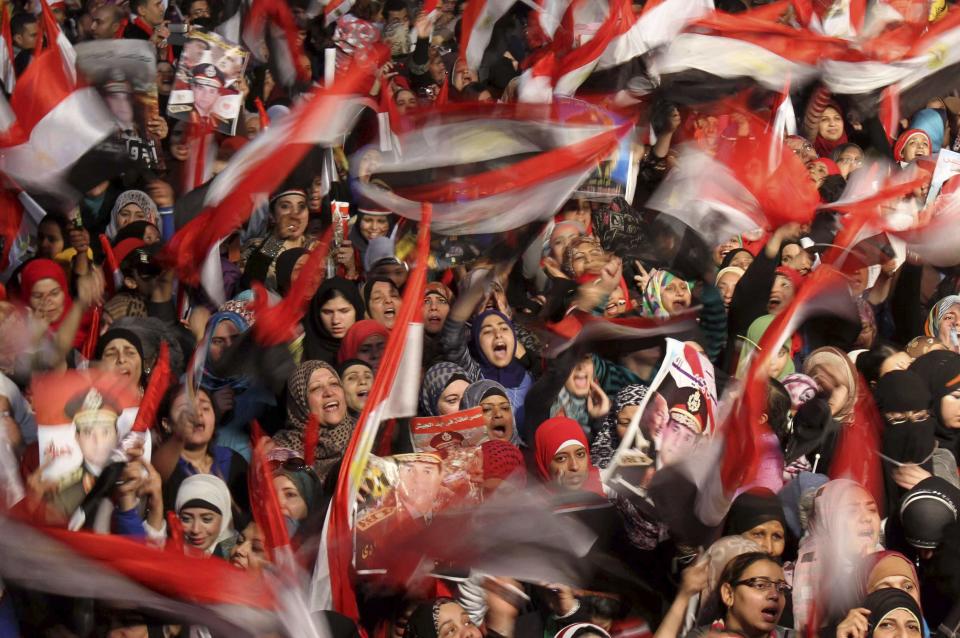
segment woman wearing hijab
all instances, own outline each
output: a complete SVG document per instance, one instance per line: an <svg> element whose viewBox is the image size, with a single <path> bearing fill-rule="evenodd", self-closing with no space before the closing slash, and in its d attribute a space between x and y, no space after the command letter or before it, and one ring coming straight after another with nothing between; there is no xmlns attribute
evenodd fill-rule
<svg viewBox="0 0 960 638"><path fill-rule="evenodd" d="M156 205L146 192L138 190L129 190L121 193L117 198L111 211L110 220L105 233L108 239L114 240L119 230L134 222L141 221L146 221L159 228L160 224L158 210Z"/></svg>
<svg viewBox="0 0 960 638"><path fill-rule="evenodd" d="M132 331L122 328L111 328L99 337L93 359L99 363L99 369L117 375L128 380L132 391L139 396L142 392L145 385L146 376L149 372L144 363L144 353L142 343L138 335Z"/></svg>
<svg viewBox="0 0 960 638"><path fill-rule="evenodd" d="M348 444L355 425L354 419L348 415L346 399L340 378L333 367L321 361L306 361L299 366L288 381L287 396L287 427L273 436L273 441L277 446L289 449L300 455L303 455L304 437L311 415L319 420L317 446L313 468L322 481L332 467L340 460Z"/></svg>
<svg viewBox="0 0 960 638"><path fill-rule="evenodd" d="M644 316L666 318L680 313L687 309L692 303L692 290L689 282L666 270L654 269L649 276L643 291L642 312Z"/></svg>
<svg viewBox="0 0 960 638"><path fill-rule="evenodd" d="M737 284L744 274L745 270L735 266L729 266L721 269L717 272L715 280L717 288L720 292L725 308L729 308Z"/></svg>
<svg viewBox="0 0 960 638"><path fill-rule="evenodd" d="M277 497L281 512L286 522L288 535L296 547L300 546L322 527L328 499L324 498L321 481L312 468L305 465L301 459L293 458L277 465L273 472L273 484Z"/></svg>
<svg viewBox="0 0 960 638"><path fill-rule="evenodd" d="M819 157L830 157L834 149L848 141L845 126L843 111L837 103L831 100L829 94L824 90L819 90L811 99L808 105L804 120L804 136L813 143L814 149Z"/></svg>
<svg viewBox="0 0 960 638"><path fill-rule="evenodd" d="M960 509L960 489L945 479L933 476L923 480L905 494L899 505L899 518L906 542L917 551L918 556L924 560L929 560L943 541L948 540L944 535L946 529L957 522Z"/></svg>
<svg viewBox="0 0 960 638"><path fill-rule="evenodd" d="M354 283L342 278L335 277L324 281L311 300L308 311L302 321L304 329L303 360L317 360L332 364L336 362L337 355L348 332L355 324L363 319L364 310L362 301Z"/></svg>
<svg viewBox="0 0 960 638"><path fill-rule="evenodd" d="M610 404L609 399L595 379L593 357L589 354L581 354L572 348L562 353L533 385L525 401L524 410L525 416L524 431L529 435L540 423L553 416L566 416L578 422L588 437L592 436L592 431L595 423L609 412Z"/></svg>
<svg viewBox="0 0 960 638"><path fill-rule="evenodd" d="M214 556L225 559L229 556L235 535L232 525L232 514L230 493L226 485L220 478L210 475L198 474L185 479L177 491L174 509L183 527L185 547L208 556Z"/></svg>
<svg viewBox="0 0 960 638"><path fill-rule="evenodd" d="M950 295L937 301L931 309L924 327L925 334L929 337L936 339L948 349L954 352L960 352L960 337L958 333L960 329L960 295Z"/></svg>
<svg viewBox="0 0 960 638"><path fill-rule="evenodd" d="M604 497L599 472L590 461L589 448L585 435L577 422L567 417L554 417L544 422L537 428L534 439L534 458L538 475L551 492L590 492Z"/></svg>
<svg viewBox="0 0 960 638"><path fill-rule="evenodd" d="M402 306L402 299L399 289L392 279L385 277L373 277L365 283L363 290L363 300L367 317L380 323L388 330L392 329Z"/></svg>
<svg viewBox="0 0 960 638"><path fill-rule="evenodd" d="M921 638L924 634L924 619L918 602L909 594L897 588L883 588L875 591L863 598L859 608L853 611L849 617L837 628L836 638Z"/></svg>
<svg viewBox="0 0 960 638"><path fill-rule="evenodd" d="M390 211L378 208L371 204L371 205L358 208L356 218L348 236L352 246L357 254L356 263L363 265L367 249L371 240L377 237L384 237L390 234L396 222L395 217Z"/></svg>
<svg viewBox="0 0 960 638"><path fill-rule="evenodd" d="M404 633L404 638L444 638L451 637L458 638L483 638L483 634L467 612L460 604L450 598L439 598L417 605L408 619L406 629Z"/></svg>
<svg viewBox="0 0 960 638"><path fill-rule="evenodd" d="M591 445L591 459L594 465L600 469L606 469L610 464L635 413L646 396L647 392L647 386L636 384L632 384L625 387L617 393L612 408L608 413L596 434ZM662 418L658 428L655 424L652 431L648 430L642 433L648 441L652 441L659 436L659 432L666 423ZM657 395L651 398L650 405L655 407ZM645 424L641 420L641 429Z"/></svg>
<svg viewBox="0 0 960 638"><path fill-rule="evenodd" d="M92 316L88 311L91 306L99 302L103 292L103 280L98 271L93 271L89 277L85 277L83 282L78 282L79 292L76 301L70 297L68 282L63 270L56 262L46 259L35 259L28 262L21 272L20 277L21 300L30 311L33 317L47 324L49 334L57 334L64 330L62 339L69 337L69 341L64 343L64 351L82 346L86 340L91 326Z"/></svg>
<svg viewBox="0 0 960 638"><path fill-rule="evenodd" d="M348 330L340 346L337 359L340 363L352 359L359 359L366 362L372 369L375 374L383 355L390 332L380 323L371 319L366 319L357 322Z"/></svg>
<svg viewBox="0 0 960 638"><path fill-rule="evenodd" d="M955 459L960 457L960 355L942 350L934 350L916 359L908 369L918 375L926 382L931 398L930 408L936 421L935 436L940 446L953 454Z"/></svg>
<svg viewBox="0 0 960 638"><path fill-rule="evenodd" d="M821 432L818 447L806 454L814 466L814 472L818 469L829 470L839 438L841 430L851 422L854 416L854 409L857 398L857 373L856 368L843 351L833 347L823 347L812 352L804 362L803 373L814 379L821 391L828 395L827 402L830 412L830 419Z"/></svg>
<svg viewBox="0 0 960 638"><path fill-rule="evenodd" d="M742 378L746 375L749 368L751 355L758 350L760 341L776 316L768 313L758 318L751 324L743 341L738 361L737 377ZM799 338L790 338L782 345L776 356L771 359L768 365L768 376L773 379L782 380L795 372L793 356L799 348L800 343Z"/></svg>
<svg viewBox="0 0 960 638"><path fill-rule="evenodd" d="M270 214L270 230L266 237L252 239L243 246L239 265L243 272L243 280L248 288L250 282L260 281L269 289L277 290L276 267L278 258L284 251L295 248L311 249L313 242L306 236L308 217L306 189L301 188L287 188L274 193L269 200Z"/></svg>
<svg viewBox="0 0 960 638"><path fill-rule="evenodd" d="M247 480L247 463L243 457L229 448L214 444L217 416L207 391L201 388L191 400L191 393L185 385L177 385L169 390L159 409L161 427L167 436L154 453L154 463L163 480L164 501L168 509L172 506L181 484L188 478L195 475L210 475L218 477L226 483L234 501L241 509L246 510L248 501Z"/></svg>
<svg viewBox="0 0 960 638"><path fill-rule="evenodd" d="M374 375L373 369L369 363L360 359L349 359L338 366L337 371L343 383L348 410L348 414L355 419L359 416L365 404L372 386Z"/></svg>
<svg viewBox="0 0 960 638"><path fill-rule="evenodd" d="M734 248L725 254L720 262L719 267L720 271L732 267L739 268L745 272L756 258L747 248L743 248L742 245Z"/></svg>
<svg viewBox="0 0 960 638"><path fill-rule="evenodd" d="M776 495L766 488L755 488L741 494L734 499L725 521L724 536L738 535L754 542L773 558L780 558L784 553L786 537L786 522L782 505Z"/></svg>
<svg viewBox="0 0 960 638"><path fill-rule="evenodd" d="M893 152L894 158L901 166L905 166L919 157L924 157L930 155L931 151L931 142L930 137L925 131L918 129L909 129L900 134L896 141Z"/></svg>
<svg viewBox="0 0 960 638"><path fill-rule="evenodd" d="M281 297L285 297L288 293L292 285L307 259L310 251L304 248L292 248L281 253L276 260L276 288L274 289Z"/></svg>
<svg viewBox="0 0 960 638"><path fill-rule="evenodd" d="M424 375L421 387L419 405L420 416L437 416L451 414L460 410L461 399L465 391L470 384L464 370L455 364L447 362L440 362L430 367Z"/></svg>
<svg viewBox="0 0 960 638"><path fill-rule="evenodd" d="M517 448L522 444L515 424L513 411L506 388L496 382L484 378L469 385L464 392L461 398L459 409L464 410L476 407L481 407L487 435L490 440L507 442Z"/></svg>

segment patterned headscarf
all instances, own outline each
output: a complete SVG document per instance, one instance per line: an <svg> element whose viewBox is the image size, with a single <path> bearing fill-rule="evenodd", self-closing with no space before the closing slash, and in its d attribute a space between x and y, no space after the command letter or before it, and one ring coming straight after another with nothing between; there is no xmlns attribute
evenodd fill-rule
<svg viewBox="0 0 960 638"><path fill-rule="evenodd" d="M662 290L674 280L679 277L665 270L654 269L651 273L643 294L642 306L644 315L653 317L666 318L670 316L668 312L663 308L662 295ZM690 286L689 282L684 282L690 291Z"/></svg>
<svg viewBox="0 0 960 638"><path fill-rule="evenodd" d="M119 230L117 217L121 209L131 203L136 205L142 209L146 215L146 220L159 228L159 217L157 207L147 193L139 190L128 190L120 194L117 198L111 211L110 221L105 233L109 240L113 240Z"/></svg>
<svg viewBox="0 0 960 638"><path fill-rule="evenodd" d="M954 305L960 305L960 295L949 295L939 300L931 309L924 327L925 335L939 339L941 335L939 325L942 318Z"/></svg>
<svg viewBox="0 0 960 638"><path fill-rule="evenodd" d="M440 362L430 367L425 374L422 382L419 403L419 411L422 416L438 416L438 403L445 389L455 380L460 379L468 381L468 375L460 366L449 362Z"/></svg>
<svg viewBox="0 0 960 638"><path fill-rule="evenodd" d="M601 469L605 469L611 462L615 453L621 442L617 429L618 415L623 408L631 406L639 406L646 396L648 389L645 385L633 384L625 387L618 392L616 396L610 411L605 418L591 446L591 459L594 465Z"/></svg>
<svg viewBox="0 0 960 638"><path fill-rule="evenodd" d="M408 620L407 628L405 634L409 638L438 638L439 634L439 613L440 609L444 604L455 603L454 599L441 597L431 601L427 601L420 604L414 609Z"/></svg>
<svg viewBox="0 0 960 638"><path fill-rule="evenodd" d="M339 376L334 368L325 362L310 360L302 363L288 380L287 409L288 427L274 435L273 440L279 446L304 454L304 435L310 413L308 398L309 379L317 369L326 369L339 381ZM321 423L314 465L314 469L322 479L332 466L341 459L350 439L355 424L354 420L347 412L342 422L331 427Z"/></svg>

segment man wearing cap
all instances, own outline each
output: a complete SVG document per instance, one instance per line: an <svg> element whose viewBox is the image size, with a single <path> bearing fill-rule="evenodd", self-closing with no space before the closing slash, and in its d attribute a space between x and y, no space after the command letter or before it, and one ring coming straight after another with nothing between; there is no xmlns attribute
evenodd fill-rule
<svg viewBox="0 0 960 638"><path fill-rule="evenodd" d="M138 137L134 120L134 110L131 98L133 92L131 83L125 77L122 71L115 70L108 81L103 85L102 92L108 108L116 119L121 134L125 137Z"/></svg>
<svg viewBox="0 0 960 638"><path fill-rule="evenodd" d="M705 398L699 389L693 388L679 388L673 397L674 403L669 411L669 420L662 433L658 451L658 468L677 462L686 456L695 448L704 432L704 424L703 411L705 404Z"/></svg>
<svg viewBox="0 0 960 638"><path fill-rule="evenodd" d="M362 517L357 524L358 537L357 548L358 569L371 569L377 566L377 551L383 549L389 550L390 537L409 531L411 525L427 525L444 499L446 490L442 487L442 459L437 453L409 453L394 455L393 459L397 462L399 478L397 485L379 506Z"/></svg>
<svg viewBox="0 0 960 638"><path fill-rule="evenodd" d="M112 451L117 447L118 439L117 420L121 410L110 399L93 387L67 401L64 410L65 414L72 419L75 429L75 436L83 458L82 466L72 475L63 480L64 487L55 495L53 505L66 515L71 514L83 501L94 485L103 468L107 465Z"/></svg>
<svg viewBox="0 0 960 638"><path fill-rule="evenodd" d="M213 111L216 103L220 96L220 91L224 85L224 76L215 65L210 63L203 63L195 66L192 70L191 85L194 99L190 122L207 126L214 129L221 123Z"/></svg>

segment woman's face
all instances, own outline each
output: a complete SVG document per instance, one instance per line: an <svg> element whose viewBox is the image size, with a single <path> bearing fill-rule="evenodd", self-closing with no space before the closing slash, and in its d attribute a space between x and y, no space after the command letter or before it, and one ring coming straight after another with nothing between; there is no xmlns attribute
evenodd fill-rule
<svg viewBox="0 0 960 638"><path fill-rule="evenodd" d="M354 412L359 413L363 409L372 386L373 378L373 373L369 367L362 365L353 365L345 370L342 378L345 396L348 408Z"/></svg>
<svg viewBox="0 0 960 638"><path fill-rule="evenodd" d="M156 227L152 225L148 225L144 231L143 240L146 245L151 245L159 243L161 240L161 236L159 231Z"/></svg>
<svg viewBox="0 0 960 638"><path fill-rule="evenodd" d="M956 351L956 343L954 343L954 332L960 330L957 323L960 323L960 305L953 305L942 315L938 324L939 334L939 340L949 349Z"/></svg>
<svg viewBox="0 0 960 638"><path fill-rule="evenodd" d="M883 565L884 570L890 574L876 581L871 578L866 593L869 594L882 589L899 589L910 595L920 605L920 590L911 567L904 559L897 556L886 556L871 570L871 574Z"/></svg>
<svg viewBox="0 0 960 638"><path fill-rule="evenodd" d="M210 346L208 355L213 362L217 362L226 350L231 347L236 337L240 332L239 328L231 321L223 320L218 323L211 337Z"/></svg>
<svg viewBox="0 0 960 638"><path fill-rule="evenodd" d="M321 306L320 311L320 316L321 322L324 328L333 338L342 339L345 335L349 328L353 326L356 320L356 310L353 305L341 296L337 295L330 299Z"/></svg>
<svg viewBox="0 0 960 638"><path fill-rule="evenodd" d="M65 294L58 282L53 279L45 278L36 282L32 288L29 303L31 309L36 317L49 323L59 320L64 312L65 302Z"/></svg>
<svg viewBox="0 0 960 638"><path fill-rule="evenodd" d="M930 143L925 135L914 134L907 142L904 147L903 154L904 161L910 162L919 157L923 157L930 154Z"/></svg>
<svg viewBox="0 0 960 638"><path fill-rule="evenodd" d="M51 259L56 255L63 251L65 246L64 238L59 225L50 221L40 222L38 229L38 238L37 257Z"/></svg>
<svg viewBox="0 0 960 638"><path fill-rule="evenodd" d="M491 364L499 368L504 368L512 362L515 350L515 337L511 327L503 318L495 314L491 314L484 319L479 334L479 342L480 348L484 355Z"/></svg>
<svg viewBox="0 0 960 638"><path fill-rule="evenodd" d="M945 427L953 429L960 429L960 389L955 391L942 397L940 406L941 420Z"/></svg>
<svg viewBox="0 0 960 638"><path fill-rule="evenodd" d="M849 399L849 388L835 375L833 371L823 365L813 368L811 376L822 390L830 394L828 402L832 415L836 416L842 409Z"/></svg>
<svg viewBox="0 0 960 638"><path fill-rule="evenodd" d="M378 281L373 284L368 302L370 317L388 329L392 329L401 307L402 300L395 287L390 282Z"/></svg>
<svg viewBox="0 0 960 638"><path fill-rule="evenodd" d="M846 537L850 542L852 550L863 556L875 551L879 541L880 527L880 518L876 503L870 493L861 487L855 486L847 490L839 506L840 510L839 515L844 525Z"/></svg>
<svg viewBox="0 0 960 638"><path fill-rule="evenodd" d="M907 370L913 361L912 357L904 351L900 351L893 354L884 359L879 369L879 376L883 376L888 373L895 370Z"/></svg>
<svg viewBox="0 0 960 638"><path fill-rule="evenodd" d="M140 384L143 363L139 353L134 345L125 339L115 337L106 346L101 357L101 369L124 377L134 388Z"/></svg>
<svg viewBox="0 0 960 638"><path fill-rule="evenodd" d="M377 370L385 348L386 340L381 334L373 334L362 341L357 352L357 358L368 363L375 372Z"/></svg>
<svg viewBox="0 0 960 638"><path fill-rule="evenodd" d="M389 230L389 222L387 216L383 215L370 215L361 213L359 222L360 226L360 235L369 241L376 237L385 236Z"/></svg>
<svg viewBox="0 0 960 638"><path fill-rule="evenodd" d="M266 552L264 536L255 522L250 522L237 539L237 543L231 551L230 560L234 567L246 570L259 571L269 564L269 559Z"/></svg>
<svg viewBox="0 0 960 638"><path fill-rule="evenodd" d="M565 383L565 389L573 396L579 398L585 398L589 393L590 385L593 380L594 370L593 356L587 355L580 360L571 372Z"/></svg>
<svg viewBox="0 0 960 638"><path fill-rule="evenodd" d="M468 381L461 379L456 379L448 384L443 390L437 402L436 409L440 415L448 415L459 411L460 400L464 392L469 385Z"/></svg>
<svg viewBox="0 0 960 638"><path fill-rule="evenodd" d="M185 541L192 547L202 551L209 549L214 543L219 535L222 522L222 515L209 509L197 507L180 509L179 516L183 528Z"/></svg>
<svg viewBox="0 0 960 638"><path fill-rule="evenodd" d="M424 331L428 334L434 335L439 334L449 313L450 307L449 302L442 296L438 294L427 294L424 299L423 309L424 327Z"/></svg>
<svg viewBox="0 0 960 638"><path fill-rule="evenodd" d="M479 402L483 412L483 417L489 439L501 440L509 442L513 435L514 427L514 421L512 407L508 399L501 395L490 395Z"/></svg>
<svg viewBox="0 0 960 638"><path fill-rule="evenodd" d="M789 244L783 248L781 255L781 264L794 269L805 275L809 273L813 263L809 253L798 244Z"/></svg>
<svg viewBox="0 0 960 638"><path fill-rule="evenodd" d="M717 287L721 294L725 307L729 307L737 284L741 276L734 272L727 272L720 277L717 281Z"/></svg>
<svg viewBox="0 0 960 638"><path fill-rule="evenodd" d="M345 419L347 407L345 394L340 381L336 375L326 368L320 368L313 371L309 379L307 391L308 406L311 414L318 415L321 425L332 426L340 424Z"/></svg>
<svg viewBox="0 0 960 638"><path fill-rule="evenodd" d="M444 603L439 607L436 620L438 638L482 638L482 634L467 612L457 602Z"/></svg>
<svg viewBox="0 0 960 638"><path fill-rule="evenodd" d="M416 96L412 91L402 90L395 93L395 100L398 110L402 115L417 107L417 101Z"/></svg>
<svg viewBox="0 0 960 638"><path fill-rule="evenodd" d="M755 542L768 554L772 557L777 558L782 555L785 547L785 531L780 521L773 520L760 524L740 535Z"/></svg>
<svg viewBox="0 0 960 638"><path fill-rule="evenodd" d="M275 231L278 238L285 241L300 239L305 233L308 220L308 212L306 198L300 194L287 194L274 202L271 210L275 223Z"/></svg>
<svg viewBox="0 0 960 638"><path fill-rule="evenodd" d="M890 612L880 620L872 634L872 638L919 638L922 634L922 628L918 620L907 609L899 608Z"/></svg>
<svg viewBox="0 0 960 638"><path fill-rule="evenodd" d="M750 565L736 582L721 585L721 600L727 608L726 626L749 636L766 635L774 630L782 614L786 601L785 595L778 591L776 585L784 582L784 574L782 568L771 560L760 560Z"/></svg>
<svg viewBox="0 0 960 638"><path fill-rule="evenodd" d="M174 429L183 433L185 444L192 449L206 446L213 439L215 424L215 415L212 403L208 395L202 391L197 393L195 400L191 402L188 394L185 390L177 396L171 406L170 415L174 423Z"/></svg>
<svg viewBox="0 0 960 638"><path fill-rule="evenodd" d="M663 309L670 315L674 315L679 313L690 306L692 299L690 289L685 280L675 277L672 281L661 289L661 300Z"/></svg>
<svg viewBox="0 0 960 638"><path fill-rule="evenodd" d="M287 476L281 475L273 477L273 482L274 490L277 496L281 512L284 516L296 521L301 521L306 518L308 511L307 505L293 482Z"/></svg>
<svg viewBox="0 0 960 638"><path fill-rule="evenodd" d="M626 300L622 289L618 287L611 292L608 298L604 311L604 316L608 318L613 318L623 315L626 311Z"/></svg>
<svg viewBox="0 0 960 638"><path fill-rule="evenodd" d="M174 159L181 162L185 162L189 158L190 152L190 146L187 139L186 124L179 123L172 129L170 140L170 152Z"/></svg>
<svg viewBox="0 0 960 638"><path fill-rule="evenodd" d="M852 172L861 166L863 159L863 152L858 148L850 146L844 149L840 154L836 162L844 179L847 179L851 172Z"/></svg>
<svg viewBox="0 0 960 638"><path fill-rule="evenodd" d="M730 266L734 266L745 270L753 263L754 259L752 254L745 250L742 250L737 252L735 256L731 259Z"/></svg>
<svg viewBox="0 0 960 638"><path fill-rule="evenodd" d="M572 244L573 250L571 264L575 277L579 277L586 273L594 274L598 274L608 262L608 257L602 247L592 242L581 242L578 244Z"/></svg>
<svg viewBox="0 0 960 638"><path fill-rule="evenodd" d="M578 443L574 443L566 446L558 451L551 460L549 468L551 478L555 484L566 490L573 491L580 489L587 479L590 465L587 450L584 446Z"/></svg>
<svg viewBox="0 0 960 638"><path fill-rule="evenodd" d="M580 235L579 231L575 228L569 225L565 225L551 235L550 244L550 254L558 263L562 263L564 252L569 244Z"/></svg>
<svg viewBox="0 0 960 638"><path fill-rule="evenodd" d="M843 134L844 128L843 119L840 113L835 109L831 107L826 107L821 115L819 126L819 135L826 140L831 141L836 141L840 139Z"/></svg>
<svg viewBox="0 0 960 638"><path fill-rule="evenodd" d="M635 415L640 406L636 405L629 405L620 409L617 415L617 425L616 425L618 437L622 440L626 434L630 423Z"/></svg>
<svg viewBox="0 0 960 638"><path fill-rule="evenodd" d="M790 359L790 350L784 345L770 361L767 368L769 377L775 379L780 377L787 365Z"/></svg>
<svg viewBox="0 0 960 638"><path fill-rule="evenodd" d="M133 222L147 220L147 213L138 205L134 203L128 203L119 210L117 214L117 226L118 230Z"/></svg>
<svg viewBox="0 0 960 638"><path fill-rule="evenodd" d="M767 303L767 311L771 314L777 314L789 305L793 299L795 294L795 290L792 282L789 278L782 275L776 275Z"/></svg>

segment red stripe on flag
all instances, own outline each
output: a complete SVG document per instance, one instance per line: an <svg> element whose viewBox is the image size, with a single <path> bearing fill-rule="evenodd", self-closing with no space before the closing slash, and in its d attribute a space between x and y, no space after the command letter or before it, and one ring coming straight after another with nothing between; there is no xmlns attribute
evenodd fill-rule
<svg viewBox="0 0 960 638"><path fill-rule="evenodd" d="M55 46L45 49L37 54L18 80L10 101L10 106L16 115L18 123L24 134L28 136L34 127L61 102L68 98L73 89L72 84L65 71L60 52Z"/></svg>
<svg viewBox="0 0 960 638"><path fill-rule="evenodd" d="M330 579L335 610L355 620L360 620L354 587L350 575L353 548L350 532L350 512L353 505L351 467L354 463L365 430L377 430L380 423L368 423L371 414L378 414L394 388L407 340L410 324L422 318L422 298L426 282L427 258L429 254L431 205L424 203L417 241L417 262L407 283L399 316L389 338L386 350L366 403L343 458L338 478L336 491L331 502L327 542ZM363 456L369 455L369 450L363 450ZM408 379L404 382L416 383Z"/></svg>
<svg viewBox="0 0 960 638"><path fill-rule="evenodd" d="M139 432L146 432L152 428L156 420L157 412L161 402L169 387L172 379L170 366L169 347L167 341L161 341L158 357L150 376L146 389L141 399L136 418L132 427L132 431Z"/></svg>
<svg viewBox="0 0 960 638"><path fill-rule="evenodd" d="M274 489L272 473L266 458L265 444L267 440L258 426L252 429L253 447L252 465L248 477L248 483L252 513L257 524L264 536L265 544L271 562L276 562L277 558L276 550L289 545L290 541L277 496Z"/></svg>

